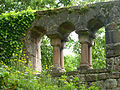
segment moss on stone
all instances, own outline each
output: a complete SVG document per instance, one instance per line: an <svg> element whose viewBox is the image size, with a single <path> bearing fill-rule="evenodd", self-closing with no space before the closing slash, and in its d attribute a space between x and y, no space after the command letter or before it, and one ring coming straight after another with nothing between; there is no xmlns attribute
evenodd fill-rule
<svg viewBox="0 0 120 90"><path fill-rule="evenodd" d="M79 14L85 14L86 13L91 9L87 6L85 6L79 9Z"/></svg>
<svg viewBox="0 0 120 90"><path fill-rule="evenodd" d="M98 6L95 4L93 5L91 5L90 8L96 8Z"/></svg>

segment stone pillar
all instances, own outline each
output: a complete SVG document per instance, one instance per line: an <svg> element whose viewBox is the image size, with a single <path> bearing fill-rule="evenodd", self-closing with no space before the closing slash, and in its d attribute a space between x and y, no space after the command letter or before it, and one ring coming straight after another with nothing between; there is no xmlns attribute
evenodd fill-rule
<svg viewBox="0 0 120 90"><path fill-rule="evenodd" d="M32 38L32 40L30 44L30 46L29 50L30 48L29 53L29 57L28 66L32 68L37 71L39 71L36 73L40 73L41 71L41 50L40 46L41 46L42 37L38 37L40 38Z"/></svg>
<svg viewBox="0 0 120 90"><path fill-rule="evenodd" d="M93 68L92 65L92 47L94 44L93 40L89 40L92 42L89 43L88 50L88 58L89 68L92 69Z"/></svg>
<svg viewBox="0 0 120 90"><path fill-rule="evenodd" d="M80 69L89 68L88 55L88 43L86 42L81 42L81 57L80 68L79 66Z"/></svg>
<svg viewBox="0 0 120 90"><path fill-rule="evenodd" d="M44 35L40 34L36 33L38 32L32 31L28 31L26 36L24 40L25 40L24 45L26 51L28 56L28 66L32 68L37 71L39 71L35 74L37 74L41 72L41 50L40 45L41 47L42 36Z"/></svg>
<svg viewBox="0 0 120 90"><path fill-rule="evenodd" d="M36 53L36 61L35 59L36 63L35 61L36 65L35 63L35 69L36 71L40 71L41 73L41 67L42 69L41 64L41 50L40 46L41 48L42 37L38 38L37 37L37 41L36 50L37 48Z"/></svg>
<svg viewBox="0 0 120 90"><path fill-rule="evenodd" d="M92 69L92 46L93 42L91 37L90 36L90 32L89 34L88 30L82 30L84 31L80 31L78 32L79 36L79 40L81 44L81 58L80 67L77 69Z"/></svg>
<svg viewBox="0 0 120 90"><path fill-rule="evenodd" d="M88 58L89 68L92 69L92 46L89 45L88 48Z"/></svg>
<svg viewBox="0 0 120 90"><path fill-rule="evenodd" d="M61 46L60 53L60 61L61 71L64 72L65 72L64 63L64 52L63 51L65 46L65 42L61 42Z"/></svg>
<svg viewBox="0 0 120 90"><path fill-rule="evenodd" d="M60 65L60 54L61 40L58 38L54 39L51 40L51 44L53 47L53 73L54 71L57 72L55 71L59 72L61 68Z"/></svg>

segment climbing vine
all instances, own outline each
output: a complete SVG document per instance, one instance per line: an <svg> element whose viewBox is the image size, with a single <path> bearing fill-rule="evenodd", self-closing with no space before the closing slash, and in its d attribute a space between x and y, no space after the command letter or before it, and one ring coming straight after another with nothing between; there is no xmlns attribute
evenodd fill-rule
<svg viewBox="0 0 120 90"><path fill-rule="evenodd" d="M23 11L15 13L15 12L8 13L0 15L0 60L4 61L7 65L9 62L9 60L13 53L18 53L17 51L21 49L23 47L24 39L21 37L25 36L25 31L30 27L31 23L35 17L34 15L34 11L30 10L26 10L28 11Z"/></svg>

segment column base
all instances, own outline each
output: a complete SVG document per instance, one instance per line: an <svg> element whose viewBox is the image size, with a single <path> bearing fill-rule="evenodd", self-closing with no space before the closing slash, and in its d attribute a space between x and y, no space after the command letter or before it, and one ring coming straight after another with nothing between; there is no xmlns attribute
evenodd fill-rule
<svg viewBox="0 0 120 90"><path fill-rule="evenodd" d="M61 69L60 72L66 72L66 70L65 69Z"/></svg>
<svg viewBox="0 0 120 90"><path fill-rule="evenodd" d="M84 64L81 64L83 65L79 65L81 66L76 69L81 70L91 69L93 68L88 65Z"/></svg>
<svg viewBox="0 0 120 90"><path fill-rule="evenodd" d="M61 67L53 67L52 69L52 73L57 73L66 72L66 70L64 69L59 68Z"/></svg>
<svg viewBox="0 0 120 90"><path fill-rule="evenodd" d="M90 65L89 69L93 69L92 65L91 67Z"/></svg>
<svg viewBox="0 0 120 90"><path fill-rule="evenodd" d="M86 66L85 66L81 66L76 69L81 70L86 70L90 68Z"/></svg>

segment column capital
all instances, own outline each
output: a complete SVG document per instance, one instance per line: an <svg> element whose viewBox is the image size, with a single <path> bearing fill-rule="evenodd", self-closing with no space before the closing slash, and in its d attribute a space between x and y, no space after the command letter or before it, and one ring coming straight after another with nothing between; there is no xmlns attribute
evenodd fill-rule
<svg viewBox="0 0 120 90"><path fill-rule="evenodd" d="M53 38L55 39L51 39L51 45L53 46L57 46L61 47L61 39L59 38Z"/></svg>
<svg viewBox="0 0 120 90"><path fill-rule="evenodd" d="M79 34L79 42L82 43L87 43L91 46L94 45L93 39L94 39L92 35L88 32L88 29L87 31L85 30L80 32L79 32L78 36Z"/></svg>

